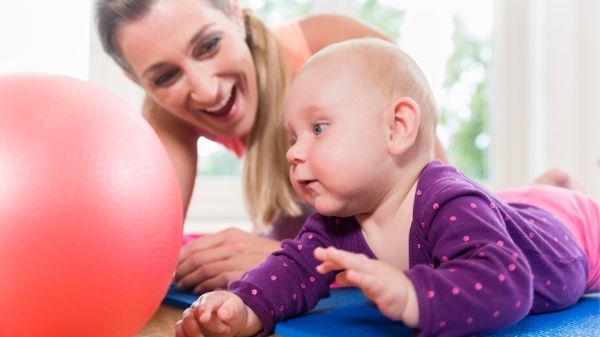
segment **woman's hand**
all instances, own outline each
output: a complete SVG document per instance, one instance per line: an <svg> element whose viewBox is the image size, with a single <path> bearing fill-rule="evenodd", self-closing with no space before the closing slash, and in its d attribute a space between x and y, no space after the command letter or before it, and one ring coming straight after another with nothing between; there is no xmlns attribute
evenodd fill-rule
<svg viewBox="0 0 600 337"><path fill-rule="evenodd" d="M280 248L280 242L249 233L236 228L229 228L214 234L203 236L185 245L181 250L175 277L179 289L193 289L194 293L199 294L216 289L225 288L230 281L239 279L244 272L257 266L270 254Z"/></svg>
<svg viewBox="0 0 600 337"><path fill-rule="evenodd" d="M371 259L362 254L351 253L331 247L323 248L318 247L314 252L315 258L324 262L317 267L317 271L324 274L334 270L344 270L337 277L336 281L343 285L351 285L360 288L367 298L373 301L385 316L393 320L401 320L409 327L416 327L418 323L418 308L415 290L411 282L401 270L383 261Z"/></svg>
<svg viewBox="0 0 600 337"><path fill-rule="evenodd" d="M215 291L203 295L188 308L184 312L182 319L176 323L175 327L176 337L184 337L217 336L222 337L245 336L253 335L261 329L261 324L254 312L244 304L240 297L228 291Z"/></svg>

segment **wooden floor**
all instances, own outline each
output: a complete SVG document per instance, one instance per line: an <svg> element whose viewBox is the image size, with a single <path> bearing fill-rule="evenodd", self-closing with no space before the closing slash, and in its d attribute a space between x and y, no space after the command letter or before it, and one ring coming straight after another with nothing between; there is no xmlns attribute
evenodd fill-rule
<svg viewBox="0 0 600 337"><path fill-rule="evenodd" d="M184 310L166 305L161 305L150 321L144 327L135 337L174 337L174 325L182 316ZM274 334L268 337L280 337Z"/></svg>
<svg viewBox="0 0 600 337"><path fill-rule="evenodd" d="M181 319L183 310L173 307L165 305L161 305L150 321L146 325L141 332L136 335L136 337L174 337L174 326L177 321Z"/></svg>

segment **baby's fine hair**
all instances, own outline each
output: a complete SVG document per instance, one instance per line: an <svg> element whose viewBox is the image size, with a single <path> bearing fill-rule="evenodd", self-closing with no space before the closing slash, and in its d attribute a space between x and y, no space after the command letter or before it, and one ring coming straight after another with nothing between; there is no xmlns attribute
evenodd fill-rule
<svg viewBox="0 0 600 337"><path fill-rule="evenodd" d="M421 112L421 133L428 135L433 139L437 122L437 109L433 93L424 74L414 60L396 44L378 38L359 38L333 44L324 48L310 58L303 66L297 76L297 79L316 65L328 60L341 64L347 67L351 67L352 71L359 72L362 84L370 89L377 89L384 99L390 102L399 97L411 97L418 105ZM372 91L367 89L367 93Z"/></svg>

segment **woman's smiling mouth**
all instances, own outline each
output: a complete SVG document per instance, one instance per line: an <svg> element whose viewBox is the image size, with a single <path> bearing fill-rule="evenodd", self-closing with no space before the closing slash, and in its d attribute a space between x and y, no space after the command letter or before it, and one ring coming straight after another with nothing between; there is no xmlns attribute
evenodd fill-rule
<svg viewBox="0 0 600 337"><path fill-rule="evenodd" d="M237 94L237 89L234 85L228 95L223 98L218 104L212 107L201 110L205 113L215 117L224 117L229 115L236 100Z"/></svg>

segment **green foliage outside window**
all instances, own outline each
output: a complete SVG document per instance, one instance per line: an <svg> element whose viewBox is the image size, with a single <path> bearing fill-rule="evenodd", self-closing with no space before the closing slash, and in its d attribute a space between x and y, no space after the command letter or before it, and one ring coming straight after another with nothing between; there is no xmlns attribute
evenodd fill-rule
<svg viewBox="0 0 600 337"><path fill-rule="evenodd" d="M263 19L267 24L273 24L283 22L309 14L311 9L313 0L293 0L295 1L287 0L241 0L240 5L244 8L250 8L254 14Z"/></svg>
<svg viewBox="0 0 600 337"><path fill-rule="evenodd" d="M457 88L468 88L470 94L463 107L455 108L444 106L439 106L440 125L450 133L450 139L446 147L450 160L469 176L482 180L489 177L488 145L488 100L489 46L487 41L480 41L470 35L460 17L456 16L453 19L453 32L452 39L454 50L447 60L444 87L451 94ZM399 9L376 0L356 0L356 14L359 19L375 27L397 41L401 39L401 33L407 9ZM240 5L245 8L251 8L254 13L270 24L280 23L309 14L314 0L241 0ZM200 159L199 175L238 175L241 170L241 161L231 152L224 149L204 156Z"/></svg>
<svg viewBox="0 0 600 337"><path fill-rule="evenodd" d="M223 147L223 149L219 151L215 151L208 155L201 157L199 162L198 173L199 175L208 176L233 176L241 174L241 162L234 153Z"/></svg>
<svg viewBox="0 0 600 337"><path fill-rule="evenodd" d="M462 113L443 106L440 107L440 124L449 128L452 135L450 142L446 147L447 151L452 163L456 165L468 176L481 180L489 178L489 153L488 114L489 48L484 41L480 41L468 34L460 17L454 16L453 21L454 31L452 37L454 50L447 61L444 88L451 91L454 86L469 85L472 93L467 106L462 108L467 110ZM467 76L467 74L475 74L475 76Z"/></svg>
<svg viewBox="0 0 600 337"><path fill-rule="evenodd" d="M451 135L449 143L446 148L450 161L469 176L481 180L489 178L489 156L488 113L488 86L489 60L486 56L489 50L486 41L480 41L470 35L460 17L453 16L453 32L452 39L454 50L447 60L444 89L449 91L460 86L470 86L471 95L466 104L462 109L467 111L457 111L445 106L439 106L440 125L448 129ZM402 25L406 14L407 9L398 9L392 6L380 4L378 0L360 0L357 14L360 19L381 30L396 41L401 40ZM465 75L474 73L482 76L474 80Z"/></svg>
<svg viewBox="0 0 600 337"><path fill-rule="evenodd" d="M378 0L359 0L357 8L357 17L361 20L380 30L395 41L398 41L401 37L401 28L406 12L406 10L396 8L388 5L380 4Z"/></svg>

